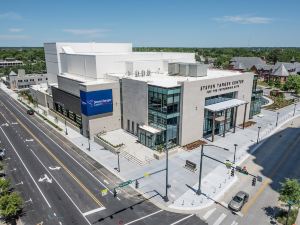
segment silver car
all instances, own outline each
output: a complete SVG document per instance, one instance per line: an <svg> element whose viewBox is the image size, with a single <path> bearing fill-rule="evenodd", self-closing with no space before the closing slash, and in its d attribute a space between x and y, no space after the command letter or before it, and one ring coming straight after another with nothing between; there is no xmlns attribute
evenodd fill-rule
<svg viewBox="0 0 300 225"><path fill-rule="evenodd" d="M228 207L234 211L240 211L244 204L248 201L249 197L249 196L250 195L245 192L241 191L239 192L233 197L228 206Z"/></svg>
<svg viewBox="0 0 300 225"><path fill-rule="evenodd" d="M0 160L2 160L5 156L5 149L1 149L0 147Z"/></svg>

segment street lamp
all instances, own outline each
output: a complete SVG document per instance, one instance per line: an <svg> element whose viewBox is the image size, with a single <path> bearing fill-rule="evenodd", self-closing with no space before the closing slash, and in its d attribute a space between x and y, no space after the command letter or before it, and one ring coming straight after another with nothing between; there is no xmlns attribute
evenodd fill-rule
<svg viewBox="0 0 300 225"><path fill-rule="evenodd" d="M68 135L67 127L67 123L65 118L65 135Z"/></svg>
<svg viewBox="0 0 300 225"><path fill-rule="evenodd" d="M294 106L293 116L294 118L295 114L297 103L295 103Z"/></svg>
<svg viewBox="0 0 300 225"><path fill-rule="evenodd" d="M118 163L118 167L113 169L118 170L116 171L120 172L120 162L119 157L120 151L115 152L117 153L117 157L118 161L117 159Z"/></svg>
<svg viewBox="0 0 300 225"><path fill-rule="evenodd" d="M86 130L88 142L88 149L90 152L90 135L89 130Z"/></svg>
<svg viewBox="0 0 300 225"><path fill-rule="evenodd" d="M234 153L234 159L233 163L235 164L236 160L236 154L237 146L239 145L235 144L234 145L235 148Z"/></svg>
<svg viewBox="0 0 300 225"><path fill-rule="evenodd" d="M168 182L168 154L169 152L167 144L167 135L166 136L166 145L165 149L166 153L166 185L165 194L164 201L167 202L169 201L168 194L168 188L170 188L170 186ZM165 133L167 134L167 132Z"/></svg>
<svg viewBox="0 0 300 225"><path fill-rule="evenodd" d="M276 127L277 127L278 123L279 114L281 113L277 112Z"/></svg>
<svg viewBox="0 0 300 225"><path fill-rule="evenodd" d="M260 136L259 138L260 132L261 127L259 125L258 130L257 141L257 145L259 142L259 140Z"/></svg>
<svg viewBox="0 0 300 225"><path fill-rule="evenodd" d="M202 191L201 192L201 188L202 172L202 166L203 156L205 156L211 159L213 159L212 157L205 155L204 152L204 144L202 144L201 147L200 163L199 174L198 189L196 192L197 195L201 195ZM211 146L220 148L224 150L229 151L229 149L220 147L215 145L205 145L206 146ZM214 159L215 160L221 162L218 160Z"/></svg>

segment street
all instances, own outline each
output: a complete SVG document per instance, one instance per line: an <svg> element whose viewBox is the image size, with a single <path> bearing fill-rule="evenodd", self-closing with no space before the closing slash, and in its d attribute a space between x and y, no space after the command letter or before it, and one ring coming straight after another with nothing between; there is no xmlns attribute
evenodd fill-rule
<svg viewBox="0 0 300 225"><path fill-rule="evenodd" d="M193 214L180 214L168 212L160 209L129 187L125 188L118 193L118 198L113 197L112 190L121 181L100 165L79 150L59 134L35 116L27 115L26 110L1 90L0 95L0 129L1 147L5 149L7 154L5 161L8 165L7 172L16 190L20 192L25 201L24 214L21 221L25 224L99 224L206 224ZM107 188L109 190L106 196L102 196L100 191ZM160 194L153 191L153 196Z"/></svg>
<svg viewBox="0 0 300 225"><path fill-rule="evenodd" d="M284 182L284 178L300 178L300 147L300 119L299 117L281 128L279 132L269 138L261 145L257 151L246 160L244 164L249 172L259 175L263 177L262 183L257 182L255 187L252 186L252 177L236 173L240 178L239 182L236 182L232 188L226 193L224 198L219 201L220 204L215 204L210 208L205 210L203 218L210 224L216 225L220 224L229 225L233 225L242 224L246 225L251 224L275 224L274 215L280 206L278 202L278 191L280 187L280 182ZM231 199L237 192L242 190L250 194L250 198L248 202L243 208L240 214L233 214L227 207L227 205Z"/></svg>

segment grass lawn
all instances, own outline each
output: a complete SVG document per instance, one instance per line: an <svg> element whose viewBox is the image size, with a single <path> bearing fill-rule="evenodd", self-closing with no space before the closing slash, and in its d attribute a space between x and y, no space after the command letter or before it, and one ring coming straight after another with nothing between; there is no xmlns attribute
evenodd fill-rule
<svg viewBox="0 0 300 225"><path fill-rule="evenodd" d="M292 104L295 102L291 99L287 100L287 99L281 97L267 96L270 98L274 101L274 103L268 106L264 107L266 109L272 110L276 110L287 106Z"/></svg>
<svg viewBox="0 0 300 225"><path fill-rule="evenodd" d="M298 209L292 209L290 212L288 223L288 225L293 225L295 223L298 213ZM283 210L281 210L276 217L276 219L279 223L284 224L286 223L287 215L287 211Z"/></svg>

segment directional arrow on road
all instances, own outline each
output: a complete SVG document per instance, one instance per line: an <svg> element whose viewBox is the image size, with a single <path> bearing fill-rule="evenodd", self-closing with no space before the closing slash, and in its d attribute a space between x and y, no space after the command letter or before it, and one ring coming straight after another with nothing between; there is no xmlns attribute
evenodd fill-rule
<svg viewBox="0 0 300 225"><path fill-rule="evenodd" d="M10 125L8 123L4 123L0 126L4 127L4 126L8 127Z"/></svg>
<svg viewBox="0 0 300 225"><path fill-rule="evenodd" d="M31 139L25 139L25 142L33 142L35 140Z"/></svg>
<svg viewBox="0 0 300 225"><path fill-rule="evenodd" d="M15 125L19 124L17 123L19 122L13 122L10 124Z"/></svg>
<svg viewBox="0 0 300 225"><path fill-rule="evenodd" d="M52 166L48 167L50 170L60 170L62 168L57 166L55 167L50 167Z"/></svg>
<svg viewBox="0 0 300 225"><path fill-rule="evenodd" d="M49 178L45 173L44 176L39 179L38 181L40 182L44 182L45 181L49 183L52 183L52 178Z"/></svg>

